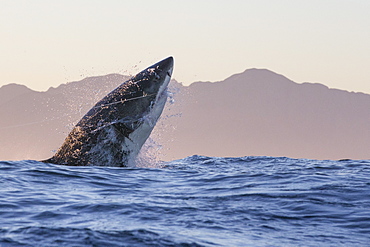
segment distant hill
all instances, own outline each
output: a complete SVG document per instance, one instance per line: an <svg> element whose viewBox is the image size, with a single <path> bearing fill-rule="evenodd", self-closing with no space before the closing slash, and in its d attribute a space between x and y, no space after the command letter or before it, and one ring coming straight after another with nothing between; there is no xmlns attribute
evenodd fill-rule
<svg viewBox="0 0 370 247"><path fill-rule="evenodd" d="M0 105L1 105L12 99L20 96L24 94L27 94L33 92L35 92L23 85L16 84L12 83L14 84L10 84L0 87Z"/></svg>
<svg viewBox="0 0 370 247"><path fill-rule="evenodd" d="M181 90L181 109L182 117L168 121L167 125L176 127L175 134L163 132L162 140L168 140L172 137L169 154L173 154L175 158L193 154L216 156L234 156L253 155L284 156L301 158L332 159L350 158L355 159L370 159L370 95L334 89L330 89L324 85L308 83L298 84L283 76L267 70L259 69L249 69L244 72L230 77L220 82L211 83L207 82L197 82Z"/></svg>
<svg viewBox="0 0 370 247"><path fill-rule="evenodd" d="M171 90L174 94L174 103L168 103L160 121L157 125L152 137L162 148L159 155L161 159L170 160L195 154L213 156L236 156L259 155L322 159L339 159L343 158L370 159L370 95L328 88L324 85L308 83L298 84L279 74L263 69L248 69L242 73L234 75L220 82L196 82L186 87L175 81L171 81ZM52 155L52 150L57 149L73 126L95 102L128 78L117 74L87 78L81 81L64 84L56 88L51 88L46 92L35 92L23 86L12 84L0 88L0 160L15 159L42 159Z"/></svg>
<svg viewBox="0 0 370 247"><path fill-rule="evenodd" d="M51 88L45 92L35 92L25 87L14 84L7 85L0 88L0 95L7 95L6 100L0 99L0 160L37 159L43 159L52 155L52 151L57 149L61 144L68 133L81 117L100 99L129 77L116 74L87 78L81 81L63 84L56 88Z"/></svg>

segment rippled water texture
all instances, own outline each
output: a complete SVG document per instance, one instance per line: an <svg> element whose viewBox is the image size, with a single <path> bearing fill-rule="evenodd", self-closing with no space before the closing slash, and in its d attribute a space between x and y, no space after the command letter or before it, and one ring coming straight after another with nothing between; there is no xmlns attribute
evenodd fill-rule
<svg viewBox="0 0 370 247"><path fill-rule="evenodd" d="M0 162L0 246L221 246L370 246L370 161L322 161L267 157L217 158L193 156L184 159L162 164L160 168L69 167L42 163L34 161Z"/></svg>

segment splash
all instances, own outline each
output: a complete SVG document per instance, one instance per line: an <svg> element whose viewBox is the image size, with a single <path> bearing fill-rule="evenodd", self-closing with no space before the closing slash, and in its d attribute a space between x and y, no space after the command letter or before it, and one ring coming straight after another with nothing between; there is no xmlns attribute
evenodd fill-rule
<svg viewBox="0 0 370 247"><path fill-rule="evenodd" d="M172 107L179 103L176 99L180 92L180 88L176 85L174 83L170 83L166 91L167 103L165 107L165 112L172 112L169 114L162 114L150 136L144 144L135 162L131 165L135 167L148 168L161 168L165 167L165 161L163 161L169 148L164 147L163 143L168 141L172 142L174 140L162 140L162 133L174 131L177 127L169 124L168 125L168 120L173 118L177 118L181 117L181 112L174 112Z"/></svg>
<svg viewBox="0 0 370 247"><path fill-rule="evenodd" d="M164 162L159 158L162 148L163 148L161 144L153 138L149 137L143 146L135 161L128 165L132 167L149 168L163 168L164 164L163 165Z"/></svg>

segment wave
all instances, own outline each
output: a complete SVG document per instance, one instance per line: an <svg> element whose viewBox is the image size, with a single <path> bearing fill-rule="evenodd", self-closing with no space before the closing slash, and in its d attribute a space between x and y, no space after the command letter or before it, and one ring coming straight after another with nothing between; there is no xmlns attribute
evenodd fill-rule
<svg viewBox="0 0 370 247"><path fill-rule="evenodd" d="M370 160L344 160L340 161L296 159L281 157L217 157L191 156L183 159L156 164L152 167L74 167L46 164L35 161L0 161L0 219L0 246L7 246L159 246L295 246L299 245L310 246L367 246L370 232L370 184L368 180L370 173Z"/></svg>

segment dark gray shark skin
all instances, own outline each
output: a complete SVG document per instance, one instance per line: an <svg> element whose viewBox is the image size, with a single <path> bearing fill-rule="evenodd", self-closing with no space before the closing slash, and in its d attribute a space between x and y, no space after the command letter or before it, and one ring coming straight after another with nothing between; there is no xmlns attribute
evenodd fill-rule
<svg viewBox="0 0 370 247"><path fill-rule="evenodd" d="M69 134L62 145L53 157L42 162L73 166L85 166L89 165L104 166L125 166L134 161L142 146L150 134L162 112L167 98L167 86L171 78L174 62L172 57L168 57L142 71L127 81L123 83L97 103L77 124Z"/></svg>

